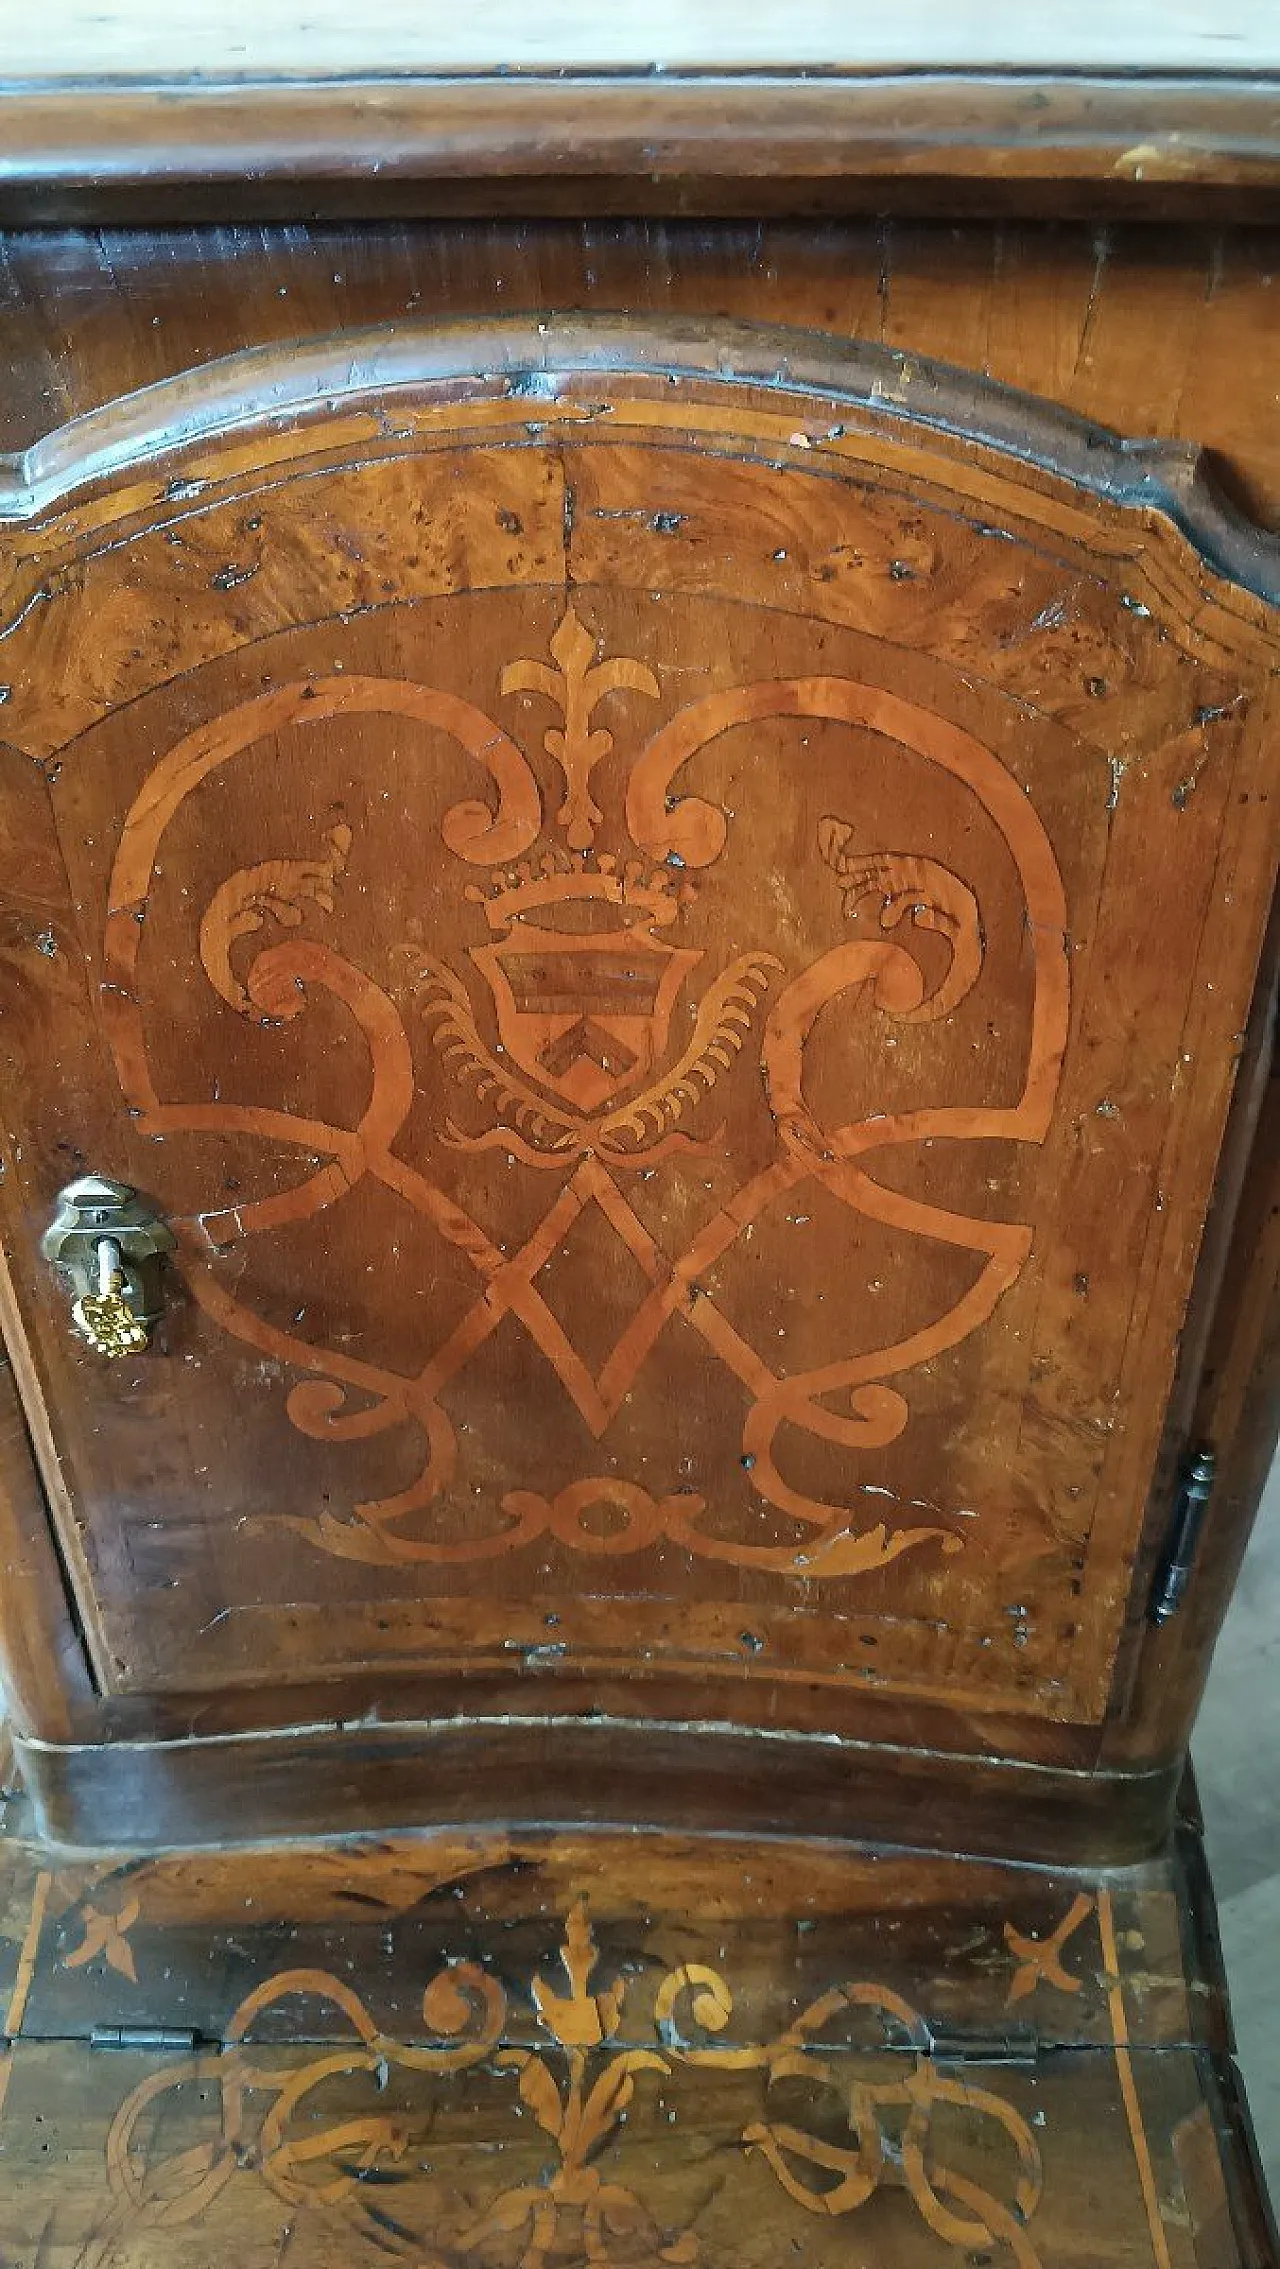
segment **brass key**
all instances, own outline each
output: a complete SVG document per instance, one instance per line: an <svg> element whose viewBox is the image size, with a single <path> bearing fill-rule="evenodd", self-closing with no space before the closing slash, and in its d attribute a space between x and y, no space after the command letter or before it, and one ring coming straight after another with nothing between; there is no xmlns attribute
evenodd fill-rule
<svg viewBox="0 0 1280 2269"><path fill-rule="evenodd" d="M88 1175L61 1191L57 1213L42 1241L42 1252L70 1279L72 1321L76 1329L97 1354L112 1360L145 1350L162 1301L161 1268L174 1243L172 1232L129 1187L102 1176Z"/></svg>
<svg viewBox="0 0 1280 2269"><path fill-rule="evenodd" d="M83 1294L73 1302L72 1313L74 1323L94 1350L108 1359L115 1359L145 1348L149 1339L146 1325L135 1315L125 1296L125 1277L120 1262L119 1248L110 1239L103 1239L98 1248L99 1288L96 1294Z"/></svg>

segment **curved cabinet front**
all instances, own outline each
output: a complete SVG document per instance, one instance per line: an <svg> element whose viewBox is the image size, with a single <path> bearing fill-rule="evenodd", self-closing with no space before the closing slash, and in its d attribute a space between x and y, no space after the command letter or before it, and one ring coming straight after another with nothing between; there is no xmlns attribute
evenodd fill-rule
<svg viewBox="0 0 1280 2269"><path fill-rule="evenodd" d="M706 347L646 328L548 322L482 336L400 331L233 359L79 421L32 452L4 504L3 894L14 1010L3 1039L4 1235L16 1289L10 1325L65 1562L100 1690L145 1699L277 1688L338 1684L363 1706L411 1690L438 1710L600 1712L875 1737L949 1719L990 1750L1079 1762L1119 1688L1144 1522L1271 896L1263 695L1274 660L1273 555L1216 504L1185 453L1134 448L999 390L819 341L726 330ZM152 1345L111 1364L78 1339L38 1241L61 1185L88 1168L138 1189L177 1239Z"/></svg>

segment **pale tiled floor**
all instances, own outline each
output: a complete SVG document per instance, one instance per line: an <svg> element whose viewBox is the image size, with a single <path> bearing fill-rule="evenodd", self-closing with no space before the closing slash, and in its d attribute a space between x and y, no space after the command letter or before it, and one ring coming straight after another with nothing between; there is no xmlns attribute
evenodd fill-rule
<svg viewBox="0 0 1280 2269"><path fill-rule="evenodd" d="M1215 1659L1193 1749L1219 1911L1239 2051L1260 2148L1275 2204L1280 2207L1280 1464L1278 1460Z"/></svg>

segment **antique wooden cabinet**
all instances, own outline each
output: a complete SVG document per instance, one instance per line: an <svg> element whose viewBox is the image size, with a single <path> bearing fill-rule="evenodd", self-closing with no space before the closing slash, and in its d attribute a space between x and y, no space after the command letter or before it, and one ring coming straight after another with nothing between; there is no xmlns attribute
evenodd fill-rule
<svg viewBox="0 0 1280 2269"><path fill-rule="evenodd" d="M881 74L355 77L323 55L312 79L88 84L38 70L0 96L0 1148L3 1687L34 1837L135 1856L58 1873L34 1843L15 1880L10 2033L76 2030L68 1969L134 1992L138 1888L155 1964L265 1895L260 1862L164 1857L163 1847L304 1834L447 1828L448 1852L296 1878L300 1930L333 1934L342 1896L418 1918L425 1885L513 1867L542 1887L467 1924L510 1933L557 2052L630 2044L594 2112L550 2109L535 2050L431 1932L427 2032L480 2047L405 2051L313 1954L273 1985L271 1930L179 2031L228 2046L266 2009L282 2040L363 2040L320 2073L459 2071L497 2048L562 2161L545 2212L520 2185L447 2255L450 2260L694 2259L626 2186L600 2204L589 2175L645 2065L709 2071L708 2151L731 2069L785 2081L838 2004L787 1986L790 1936L859 1913L857 1959L882 1963L901 1914L947 1915L959 1971L926 1929L875 2006L947 2118L981 2111L1022 2157L1010 2206L980 2168L907 2177L932 2252L876 2223L885 2261L1263 2263L1266 2215L1227 2137L1235 2103L1194 1860L1168 1857L1187 1734L1276 1433L1277 1144L1272 1078L1280 570L1276 79ZM987 2027L1023 2000L1041 2042L1107 2045L1109 2080L1065 2115L1079 2171L1102 2135L1133 2138L1075 2221L1060 2182L1039 2251L1033 2109L938 2076L938 2010ZM92 2240L45 2252L38 2175L15 2177L25 2262L196 2263L222 2160L141 2143L167 2082L143 2069L113 2129L115 2204ZM752 2144L839 2256L871 2161L766 2122ZM393 2103L282 2165L279 2104L255 2146L278 2204L328 2150L335 2213L396 2149ZM639 1908L669 1974L647 2048L601 1982ZM733 2006L710 1940L723 1925L754 1978L755 2048L715 2045ZM745 1887L778 1837L829 1839L771 1862L730 1920L703 1831ZM871 1947L876 1843L983 1859L895 1861ZM275 2226L243 2220L234 2257L277 2260ZM369 2242L426 2261L413 2214ZM662 1831L638 1888L625 1830ZM737 2204L704 2243L734 2259ZM766 2215L756 2259L791 2258Z"/></svg>

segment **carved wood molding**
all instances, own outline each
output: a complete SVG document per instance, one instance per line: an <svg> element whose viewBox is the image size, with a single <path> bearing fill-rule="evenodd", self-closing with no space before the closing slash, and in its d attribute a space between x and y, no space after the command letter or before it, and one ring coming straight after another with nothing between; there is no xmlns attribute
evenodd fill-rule
<svg viewBox="0 0 1280 2269"><path fill-rule="evenodd" d="M349 414L365 420L325 436L324 447L346 439L376 453L427 441L443 427L487 424L496 412L551 425L591 419L593 382L633 377L665 387L665 416L710 385L719 401L734 395L755 413L759 443L781 449L798 469L845 468L865 454L892 463L897 447L923 444L946 458L950 480L963 477L955 458L978 451L1006 461L1018 487L1018 511L1067 533L1060 506L1072 489L1132 514L1132 551L1155 539L1152 516L1168 523L1215 574L1206 602L1257 621L1243 593L1280 605L1280 538L1251 525L1220 490L1202 451L1182 443L1126 439L1056 406L964 371L865 342L853 346L817 333L718 321L710 325L643 317L599 318L548 312L544 317L441 324L409 323L336 334L322 340L246 350L122 398L48 433L18 457L0 457L0 525L15 522L14 557L30 550L20 527L40 522L39 552L46 564L59 539L82 553L114 523L212 498L211 485L236 476L222 454L255 428L272 431L271 473L315 452L318 430ZM656 422L643 402L629 402L610 424ZM811 423L817 401L857 413L848 429L827 415ZM96 490L91 514L59 516L91 484ZM170 461L213 452L176 481ZM1077 531L1096 547L1101 534L1095 517ZM418 395L427 396L425 426L410 422ZM139 483L140 470L154 463L157 478Z"/></svg>
<svg viewBox="0 0 1280 2269"><path fill-rule="evenodd" d="M1203 222L1207 201L1254 218L1275 204L1278 176L1275 66L1246 75L1238 46L1235 72L1091 68L1083 57L1069 70L1021 69L945 68L946 50L932 44L926 69L826 69L831 49L803 70L749 68L474 71L355 66L299 79L265 69L244 79L147 75L36 77L1 88L0 220L20 225L86 224L114 217L166 224L194 217L265 219L463 214L853 211L1180 212ZM900 46L881 61L903 62Z"/></svg>

